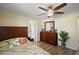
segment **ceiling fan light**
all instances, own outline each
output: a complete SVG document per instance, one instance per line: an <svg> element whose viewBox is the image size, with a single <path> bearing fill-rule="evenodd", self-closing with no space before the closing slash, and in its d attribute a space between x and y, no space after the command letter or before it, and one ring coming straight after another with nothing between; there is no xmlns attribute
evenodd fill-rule
<svg viewBox="0 0 79 59"><path fill-rule="evenodd" d="M50 9L49 8L47 15L48 16L53 16L53 11Z"/></svg>
<svg viewBox="0 0 79 59"><path fill-rule="evenodd" d="M47 16L53 16L53 13L49 12L48 11Z"/></svg>

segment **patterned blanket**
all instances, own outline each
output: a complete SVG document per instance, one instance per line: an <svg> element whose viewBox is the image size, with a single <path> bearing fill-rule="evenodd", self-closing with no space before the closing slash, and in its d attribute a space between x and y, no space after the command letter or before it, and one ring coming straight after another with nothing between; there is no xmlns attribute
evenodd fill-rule
<svg viewBox="0 0 79 59"><path fill-rule="evenodd" d="M9 44L8 43L4 43L7 41L3 42L0 42L0 55L50 55L50 54L41 48L36 45L35 45L31 42L20 45L16 46L12 48L9 48ZM1 45L2 45L2 46L1 47Z"/></svg>

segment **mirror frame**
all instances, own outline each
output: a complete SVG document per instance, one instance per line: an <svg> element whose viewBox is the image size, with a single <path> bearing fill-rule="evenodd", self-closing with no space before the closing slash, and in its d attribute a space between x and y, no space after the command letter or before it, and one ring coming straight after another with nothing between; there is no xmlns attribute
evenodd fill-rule
<svg viewBox="0 0 79 59"><path fill-rule="evenodd" d="M55 28L55 21L47 21L45 22L44 23L44 27L46 30L46 24L48 23L52 23L53 25L51 27Z"/></svg>

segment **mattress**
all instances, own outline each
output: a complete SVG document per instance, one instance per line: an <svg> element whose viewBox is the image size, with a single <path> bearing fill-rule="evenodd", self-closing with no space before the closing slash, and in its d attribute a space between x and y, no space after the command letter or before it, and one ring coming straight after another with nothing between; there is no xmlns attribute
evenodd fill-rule
<svg viewBox="0 0 79 59"><path fill-rule="evenodd" d="M0 55L51 55L49 53L38 46L34 44L31 42L18 45L15 45L15 46L11 48L9 44L9 42L16 40L16 38L12 39L10 39L0 42Z"/></svg>

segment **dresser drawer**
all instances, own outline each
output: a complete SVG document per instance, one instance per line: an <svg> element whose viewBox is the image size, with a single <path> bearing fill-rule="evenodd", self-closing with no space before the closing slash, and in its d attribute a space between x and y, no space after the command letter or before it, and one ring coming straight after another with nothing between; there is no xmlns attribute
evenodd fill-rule
<svg viewBox="0 0 79 59"><path fill-rule="evenodd" d="M53 32L54 33L48 32L40 32L40 40L48 43L56 46L57 44L57 36L58 38L57 33Z"/></svg>

